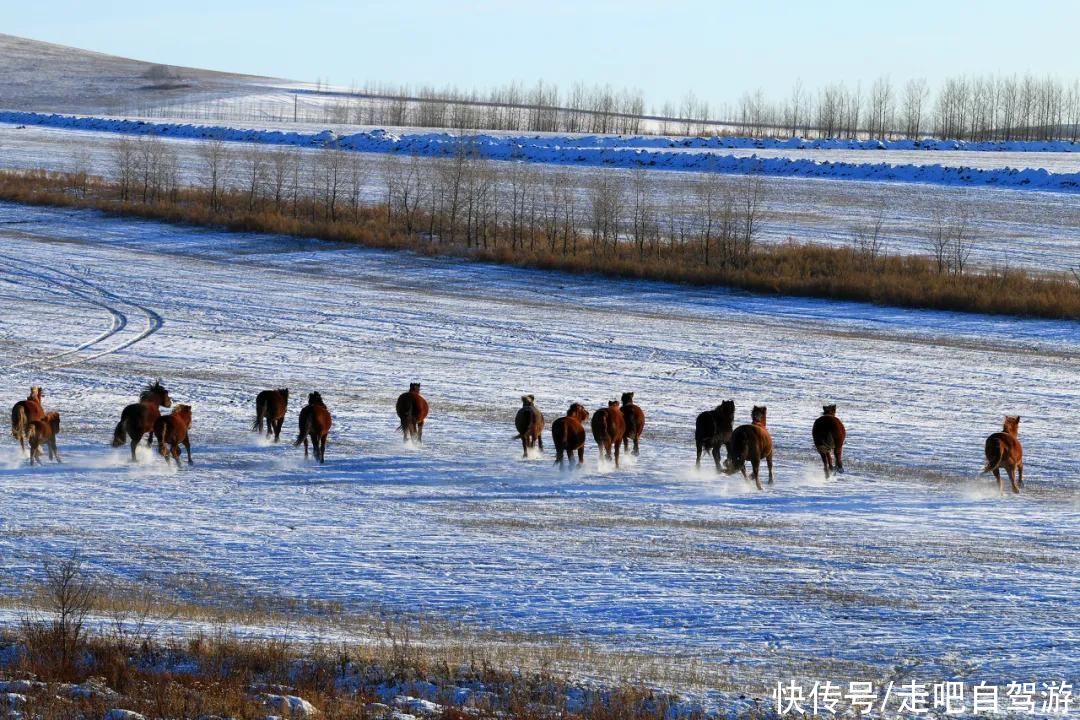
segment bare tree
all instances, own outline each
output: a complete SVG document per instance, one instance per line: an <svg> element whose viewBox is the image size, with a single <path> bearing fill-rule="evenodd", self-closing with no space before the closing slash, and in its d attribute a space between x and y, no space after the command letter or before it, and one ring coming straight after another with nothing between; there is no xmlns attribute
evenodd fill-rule
<svg viewBox="0 0 1080 720"><path fill-rule="evenodd" d="M231 171L233 158L232 153L223 140L217 139L212 139L199 143L198 150L202 165L204 185L210 192L211 210L215 212L221 210L222 196L227 189L228 176Z"/></svg>
<svg viewBox="0 0 1080 720"><path fill-rule="evenodd" d="M243 149L240 154L240 160L242 165L246 186L247 203L249 212L254 210L256 202L267 182L270 173L272 161L266 150L258 145L252 145Z"/></svg>
<svg viewBox="0 0 1080 720"><path fill-rule="evenodd" d="M854 253L856 258L866 264L872 266L885 252L885 240L883 231L885 220L886 204L882 201L878 201L874 206L870 220L867 224L856 226L851 229L851 236Z"/></svg>
<svg viewBox="0 0 1080 720"><path fill-rule="evenodd" d="M119 187L121 200L126 202L130 199L137 177L137 151L135 141L131 137L122 136L112 144L113 158L113 172Z"/></svg>
<svg viewBox="0 0 1080 720"><path fill-rule="evenodd" d="M74 552L70 557L58 562L46 562L45 567L45 581L42 588L43 598L52 616L50 621L38 620L28 617L24 619L23 627L26 644L32 653L46 656L42 658L58 665L63 674L74 675L76 661L84 639L85 620L95 606L97 595L96 587L86 578L78 552Z"/></svg>
<svg viewBox="0 0 1080 720"><path fill-rule="evenodd" d="M299 160L298 156L299 152L295 147L284 146L278 148L271 153L268 174L276 211L281 212L286 193L290 182L294 181Z"/></svg>

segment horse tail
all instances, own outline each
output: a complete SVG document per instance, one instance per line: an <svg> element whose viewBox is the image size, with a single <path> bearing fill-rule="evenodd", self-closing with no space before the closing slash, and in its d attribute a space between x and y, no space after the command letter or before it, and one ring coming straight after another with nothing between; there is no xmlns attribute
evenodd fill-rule
<svg viewBox="0 0 1080 720"><path fill-rule="evenodd" d="M251 428L252 431L262 431L262 422L263 418L266 413L266 401L261 395L257 397L256 406L256 416Z"/></svg>
<svg viewBox="0 0 1080 720"><path fill-rule="evenodd" d="M819 453L826 454L835 450L837 444L835 434L832 430L828 430L820 440L816 443L816 447Z"/></svg>
<svg viewBox="0 0 1080 720"><path fill-rule="evenodd" d="M122 417L115 427L113 437L111 444L114 448L122 446L127 438L127 434L125 424L125 419Z"/></svg>
<svg viewBox="0 0 1080 720"><path fill-rule="evenodd" d="M986 464L982 470L983 474L990 473L998 469L1003 461L1005 454L1002 441L999 438L991 437L986 440L985 448Z"/></svg>
<svg viewBox="0 0 1080 720"><path fill-rule="evenodd" d="M11 419L11 432L13 437L18 439L26 434L29 421L23 403L18 403L12 408Z"/></svg>

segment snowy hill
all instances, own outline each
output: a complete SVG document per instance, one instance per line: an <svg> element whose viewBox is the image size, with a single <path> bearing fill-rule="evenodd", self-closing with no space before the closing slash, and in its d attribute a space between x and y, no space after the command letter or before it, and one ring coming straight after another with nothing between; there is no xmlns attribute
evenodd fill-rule
<svg viewBox="0 0 1080 720"><path fill-rule="evenodd" d="M62 112L114 112L141 102L166 102L182 100L209 99L252 93L260 88L284 84L268 78L182 67L165 66L143 61L113 56L0 33L0 106L8 109Z"/></svg>

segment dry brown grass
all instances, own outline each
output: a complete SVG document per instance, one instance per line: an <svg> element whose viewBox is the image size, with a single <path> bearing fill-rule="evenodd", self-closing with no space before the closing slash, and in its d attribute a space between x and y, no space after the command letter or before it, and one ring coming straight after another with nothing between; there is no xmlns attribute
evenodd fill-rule
<svg viewBox="0 0 1080 720"><path fill-rule="evenodd" d="M923 256L895 256L868 258L848 249L801 243L756 246L748 258L729 265L703 265L697 247L662 242L662 251L640 258L637 249L629 245L592 252L583 239L577 253L565 254L538 237L526 238L514 249L503 236L505 229L497 229L482 245L453 243L407 231L384 207L361 207L343 211L333 222L310 200L279 210L266 201L250 210L243 192L224 196L219 211L212 211L208 193L198 189L179 190L163 202L119 201L115 186L100 180L86 180L59 173L9 171L0 173L0 199L30 204L92 208L112 213L182 224L220 227L230 231L270 233L312 237L375 248L408 250L431 255L445 255L533 268L743 289L763 293L870 302L884 305L1049 318L1080 319L1080 282L1069 273L1035 274L1017 270L999 269L952 274L939 272L932 258ZM425 225L413 218L412 227Z"/></svg>

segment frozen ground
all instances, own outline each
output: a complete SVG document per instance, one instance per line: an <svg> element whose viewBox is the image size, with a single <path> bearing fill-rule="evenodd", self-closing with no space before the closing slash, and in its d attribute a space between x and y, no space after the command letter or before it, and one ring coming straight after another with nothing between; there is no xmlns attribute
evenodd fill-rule
<svg viewBox="0 0 1080 720"><path fill-rule="evenodd" d="M782 242L788 239L837 245L851 244L851 228L869 226L880 211L886 220L883 231L889 253L928 253L924 234L934 213L966 208L977 231L972 261L985 266L1000 265L1061 272L1080 265L1080 203L1070 194L977 187L964 188L913 184L766 177L766 214L761 225L763 241ZM0 168L68 170L82 165L98 175L111 176L114 170L112 133L36 127L23 127L0 123ZM685 184L701 176L693 172L653 172L649 174L654 200L664 214L668 208L682 208L692 194ZM179 156L181 183L200 183L205 175L195 139L166 139ZM364 154L366 169L363 194L367 201L378 202L385 200L384 155ZM572 174L580 188L579 202L584 210L587 204L585 190L594 172L611 172L630 177L630 171L585 167L564 169ZM543 174L559 171L557 166L536 165ZM307 156L320 150L303 149Z"/></svg>
<svg viewBox="0 0 1080 720"><path fill-rule="evenodd" d="M7 403L22 398L30 383L44 384L49 406L62 412L61 464L29 469L9 438L0 445L0 592L13 593L40 569L41 558L81 549L95 571L180 589L192 598L213 599L215 587L420 613L481 627L585 637L598 644L711 664L737 687L759 687L795 675L843 681L900 674L928 681L957 678L994 682L1075 679L1080 648L1074 611L1080 598L1080 443L1074 420L1080 401L1080 324L898 310L604 280L367 251L312 241L226 234L106 218L97 214L0 205L0 364ZM534 392L550 423L573 400L594 409L623 390L633 390L649 415L642 455L619 471L600 466L590 440L585 470L558 472L545 457L522 461L511 426L520 393ZM743 421L753 403L766 403L777 448L776 485L759 494L740 479L693 468L692 428L696 412L732 397ZM156 376L194 410L194 467L172 470L143 449L137 466L107 444L119 410ZM325 467L308 464L296 447L267 445L249 431L256 391L282 384L295 393L285 430L294 432L299 401L310 389L322 392L336 418ZM1028 482L1022 495L1000 497L991 481L979 476L983 439L1007 412L1021 414ZM825 483L808 435L817 408L834 400L849 428L847 476ZM423 448L404 448L395 430L394 398L411 381L420 381L433 408Z"/></svg>

